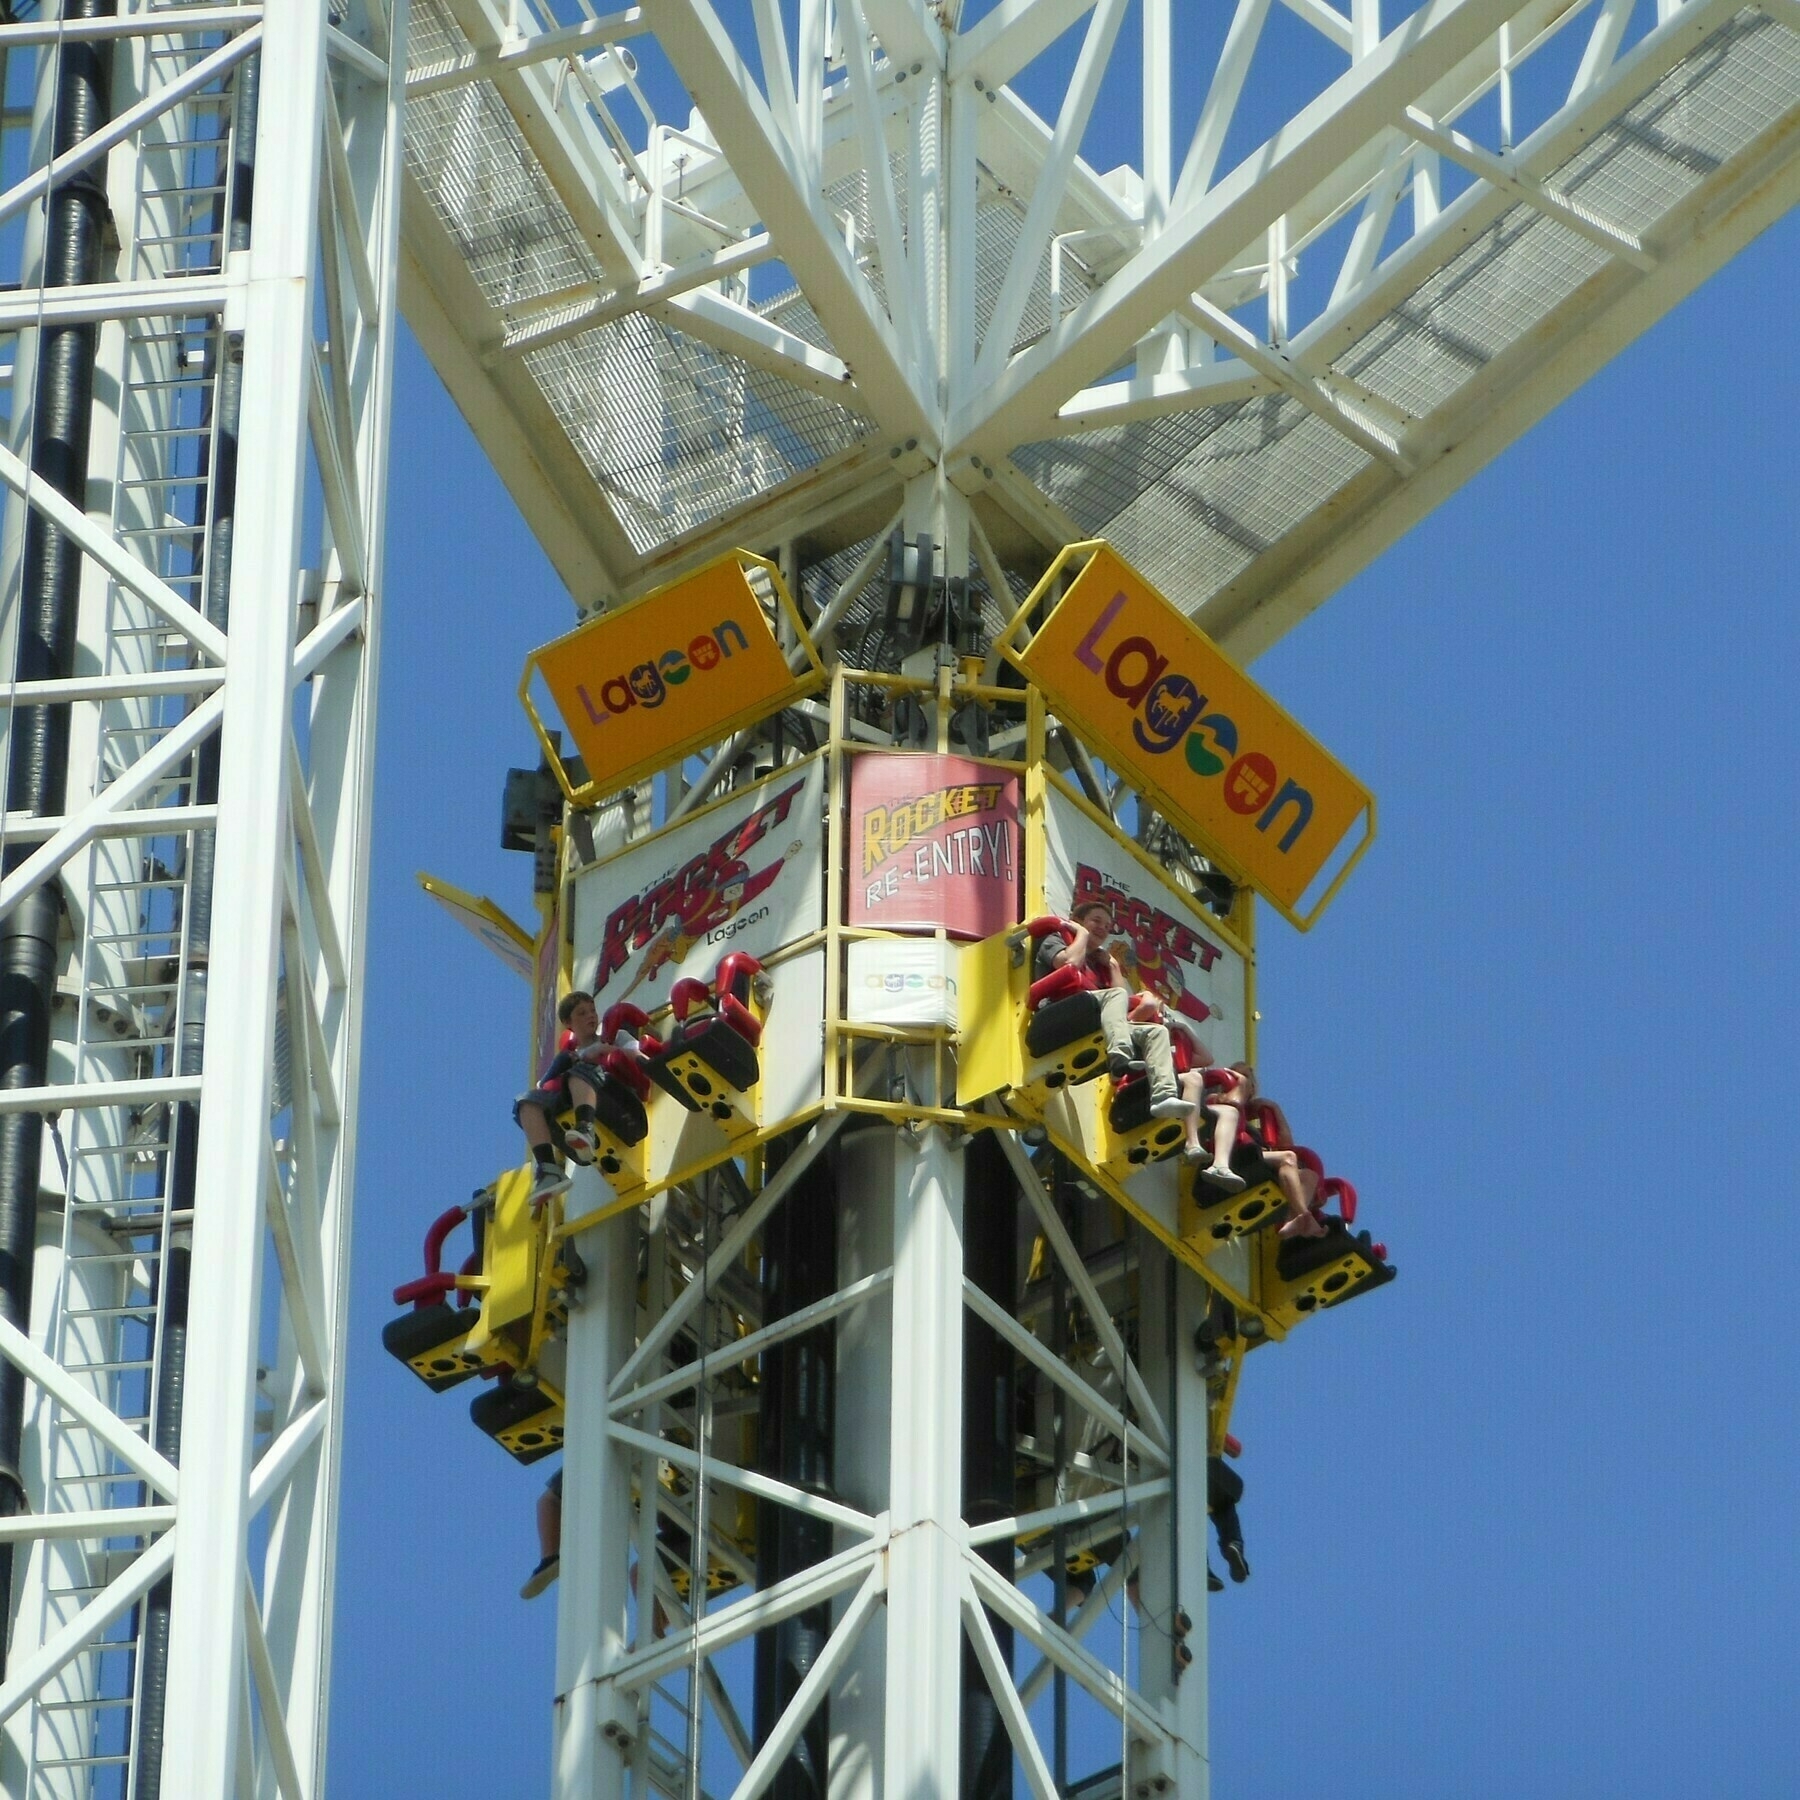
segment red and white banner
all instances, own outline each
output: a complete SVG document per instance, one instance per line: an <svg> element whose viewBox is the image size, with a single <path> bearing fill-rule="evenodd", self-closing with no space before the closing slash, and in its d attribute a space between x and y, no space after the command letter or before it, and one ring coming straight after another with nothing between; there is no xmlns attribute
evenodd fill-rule
<svg viewBox="0 0 1800 1800"><path fill-rule="evenodd" d="M1067 917L1079 902L1101 898L1111 906L1116 930L1109 944L1133 985L1156 993L1220 1066L1245 1057L1246 971L1244 955L1229 945L1206 913L1172 884L1160 879L1131 849L1051 786L1046 796L1046 899L1049 910Z"/></svg>
<svg viewBox="0 0 1800 1800"><path fill-rule="evenodd" d="M868 752L855 755L851 765L849 830L846 838L847 925L894 931L946 931L954 937L982 939L1019 920L1021 863L1021 785L1015 771L960 757L933 754Z"/></svg>
<svg viewBox="0 0 1800 1800"><path fill-rule="evenodd" d="M574 984L592 992L601 1011L626 998L651 1013L666 1003L674 983L686 975L708 980L726 950L744 950L760 958L821 928L823 921L823 809L825 758L820 756L778 774L581 874L575 882Z"/></svg>

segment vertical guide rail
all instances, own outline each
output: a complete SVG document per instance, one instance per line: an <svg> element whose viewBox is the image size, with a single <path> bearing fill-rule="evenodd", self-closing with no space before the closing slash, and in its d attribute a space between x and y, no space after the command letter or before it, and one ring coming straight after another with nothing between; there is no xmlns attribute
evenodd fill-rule
<svg viewBox="0 0 1800 1800"><path fill-rule="evenodd" d="M562 1555L558 1602L552 1793L556 1800L625 1800L628 1749L640 1725L636 1700L618 1690L611 1678L628 1644L627 1546L632 1532L630 1453L608 1433L608 1384L631 1354L636 1322L636 1237L633 1217L626 1214L579 1234L574 1245L591 1272L584 1304L570 1315L568 1366L581 1375L568 1386L563 1462ZM638 1597L646 1617L654 1614L651 1571L644 1571ZM646 1487L657 1479L654 1461L646 1458ZM646 1493L646 1512L654 1509L653 1493Z"/></svg>
<svg viewBox="0 0 1800 1800"><path fill-rule="evenodd" d="M267 1203L272 1203L270 1129L284 839L289 813L287 766L296 569L300 561L312 291L325 71L324 9L292 0L277 0L265 11L265 66L278 76L261 93L256 193L243 320L245 408L239 454L246 474L238 504L219 794L215 909L233 924L214 950L197 1163L192 1283L204 1300L190 1318L181 1465L208 1473L184 1491L177 1527L163 1770L166 1791L195 1796L225 1795L234 1789L241 1736L251 1728L241 1701L247 1646L242 1574L248 1550L254 1402Z"/></svg>
<svg viewBox="0 0 1800 1800"><path fill-rule="evenodd" d="M892 1311L889 1589L884 1792L893 1795L954 1795L960 1791L960 1662L963 1543L962 1508L963 1168L942 1127L896 1134L893 1187L894 1275Z"/></svg>
<svg viewBox="0 0 1800 1800"><path fill-rule="evenodd" d="M320 179L334 194L320 264L339 266L338 297L325 322L352 438L337 449L356 498L364 576L360 622L316 668L304 736L290 734L286 769L303 830L289 836L284 855L284 964L289 993L309 996L300 1018L289 1015L297 1095L310 1091L317 1104L296 1107L292 1120L292 1205L298 1242L316 1244L306 1276L317 1303L319 1344L338 1392L347 1351L349 1263L362 998L360 971L367 918L382 567L393 368L397 350L398 264L408 0L388 0L385 9L372 4L346 21L388 58L386 81L341 62L329 65ZM332 1588L343 1412L334 1399L328 1421L292 1482L270 1508L262 1594L263 1623L282 1685L280 1699L309 1795L323 1791L332 1629ZM292 1331L284 1335L274 1397L278 1429L304 1419L315 1395ZM324 557L317 629L323 632L360 600L334 545ZM307 859L319 866L320 892L308 889Z"/></svg>

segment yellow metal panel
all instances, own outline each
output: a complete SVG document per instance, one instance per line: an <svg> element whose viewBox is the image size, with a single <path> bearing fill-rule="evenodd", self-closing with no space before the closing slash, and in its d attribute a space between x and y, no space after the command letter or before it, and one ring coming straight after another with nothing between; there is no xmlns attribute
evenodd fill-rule
<svg viewBox="0 0 1800 1800"><path fill-rule="evenodd" d="M1016 947L1019 934L1016 928L962 947L958 960L958 1054L956 1104L967 1107L989 1094L1016 1084L1021 1066L1024 1003L1030 975Z"/></svg>
<svg viewBox="0 0 1800 1800"><path fill-rule="evenodd" d="M541 676L586 766L588 781L578 790L569 787L558 756L549 759L573 801L583 805L777 710L825 683L825 672L773 564L744 552L733 552L694 574L591 621L534 653L527 665L520 693L541 739L545 731L528 692L533 674ZM791 669L746 571L760 569L793 631L801 660L799 672Z"/></svg>
<svg viewBox="0 0 1800 1800"><path fill-rule="evenodd" d="M1087 552L1086 563L1042 628L1020 649L1003 639L1002 651L1045 695L1053 709L1101 747L1105 759L1238 878L1251 884L1303 930L1314 921L1374 837L1374 797L1242 670L1109 547L1099 543L1067 550L1009 629L1008 638L1047 595L1064 564ZM1360 821L1363 837L1327 889L1304 916L1295 912L1301 898Z"/></svg>
<svg viewBox="0 0 1800 1800"><path fill-rule="evenodd" d="M519 1320L531 1318L535 1304L540 1227L531 1210L529 1196L534 1178L534 1170L529 1166L507 1172L497 1183L495 1205L485 1263L490 1282L483 1306L484 1322L490 1335Z"/></svg>

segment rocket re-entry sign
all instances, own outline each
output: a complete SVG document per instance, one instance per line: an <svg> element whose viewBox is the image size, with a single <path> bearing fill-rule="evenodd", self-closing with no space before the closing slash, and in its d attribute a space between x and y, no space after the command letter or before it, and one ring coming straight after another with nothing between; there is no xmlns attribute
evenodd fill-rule
<svg viewBox="0 0 1800 1800"><path fill-rule="evenodd" d="M1016 771L956 756L912 753L858 752L851 763L850 810L845 849L848 926L897 931L934 931L941 927L954 937L981 938L1017 921L1020 901L1020 782Z"/></svg>

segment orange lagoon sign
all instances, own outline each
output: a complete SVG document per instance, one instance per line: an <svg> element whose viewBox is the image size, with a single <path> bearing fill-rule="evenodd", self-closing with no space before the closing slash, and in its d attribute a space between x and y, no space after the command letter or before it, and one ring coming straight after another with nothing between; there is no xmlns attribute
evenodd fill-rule
<svg viewBox="0 0 1800 1800"><path fill-rule="evenodd" d="M1002 651L1044 694L1052 709L1094 742L1106 760L1222 867L1260 892L1300 929L1310 928L1374 836L1373 796L1211 641L1107 545L1084 543L1065 549L1002 639ZM1059 572L1086 563L1041 628L1020 647L1015 640L1027 616L1049 595ZM1360 822L1362 834L1327 886L1301 914L1299 903Z"/></svg>
<svg viewBox="0 0 1800 1800"><path fill-rule="evenodd" d="M686 578L594 620L532 654L520 695L547 750L546 730L530 693L534 675L541 677L586 767L587 780L578 790L563 780L572 802L586 804L780 709L822 685L826 674L773 564L740 550ZM798 650L785 655L775 634L775 620L785 613Z"/></svg>

